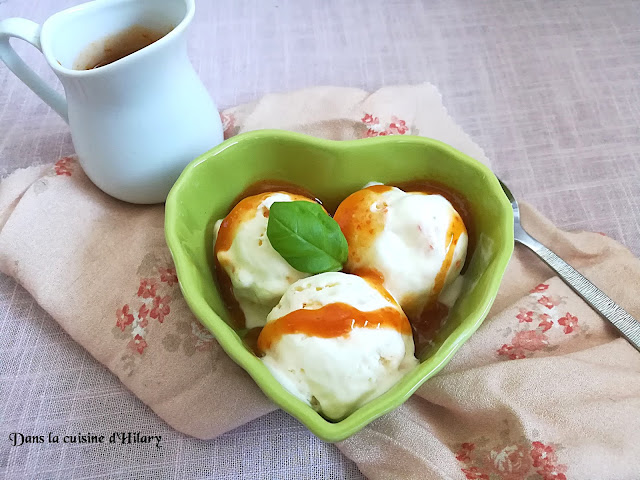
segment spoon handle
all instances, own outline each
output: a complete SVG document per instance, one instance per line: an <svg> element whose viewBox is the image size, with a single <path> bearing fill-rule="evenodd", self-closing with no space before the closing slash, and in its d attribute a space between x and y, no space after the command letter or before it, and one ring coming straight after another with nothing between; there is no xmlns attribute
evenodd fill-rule
<svg viewBox="0 0 640 480"><path fill-rule="evenodd" d="M616 327L619 332L640 352L640 323L575 269L542 244L523 231L516 235L516 240L526 246L539 256L547 265L553 269L564 282L568 285L587 303L604 318ZM525 233L526 237L521 234Z"/></svg>

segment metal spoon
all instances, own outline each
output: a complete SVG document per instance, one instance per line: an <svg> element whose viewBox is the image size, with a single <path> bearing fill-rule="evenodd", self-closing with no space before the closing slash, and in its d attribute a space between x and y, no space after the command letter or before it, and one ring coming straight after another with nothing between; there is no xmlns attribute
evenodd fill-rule
<svg viewBox="0 0 640 480"><path fill-rule="evenodd" d="M640 352L640 323L576 270L550 250L528 234L521 225L519 207L517 202L506 185L499 180L504 191L512 206L514 217L514 237L515 241L527 247L543 260L551 269L588 304L605 319L609 322Z"/></svg>

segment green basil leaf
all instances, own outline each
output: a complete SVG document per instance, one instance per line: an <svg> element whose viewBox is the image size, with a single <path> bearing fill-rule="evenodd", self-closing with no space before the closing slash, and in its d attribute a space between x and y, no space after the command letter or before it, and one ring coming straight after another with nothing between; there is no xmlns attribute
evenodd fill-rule
<svg viewBox="0 0 640 480"><path fill-rule="evenodd" d="M311 202L299 201L291 202L276 202L271 205L267 229L267 235L274 249L294 268L299 271L313 274L341 270L343 264L347 261L348 247L347 242L337 222L327 214L319 204Z"/></svg>

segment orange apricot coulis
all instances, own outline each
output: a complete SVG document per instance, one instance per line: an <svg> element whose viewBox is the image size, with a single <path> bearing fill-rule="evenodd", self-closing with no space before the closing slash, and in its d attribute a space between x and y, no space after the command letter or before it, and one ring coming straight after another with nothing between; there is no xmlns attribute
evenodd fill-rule
<svg viewBox="0 0 640 480"><path fill-rule="evenodd" d="M432 292L432 296L427 303L427 305L434 303L437 299L444 286L446 277L452 263L455 250L458 242L462 234L466 232L465 226L459 215L454 215L453 219L448 228L445 239L445 243L447 247L445 258L437 275L434 282L434 286Z"/></svg>
<svg viewBox="0 0 640 480"><path fill-rule="evenodd" d="M353 193L343 200L338 207L334 215L334 219L339 225L349 244L348 264L355 264L360 263L359 250L364 250L369 247L376 237L384 228L386 212L386 205L380 200L380 195L391 190L392 187L384 185L374 185ZM378 208L373 211L369 208L371 204L376 204Z"/></svg>
<svg viewBox="0 0 640 480"><path fill-rule="evenodd" d="M222 252L229 250L235 237L237 230L244 222L249 220L255 216L259 205L272 194L277 192L268 192L244 198L238 203L222 221L215 244L215 253ZM268 218L269 212L269 208L263 207L263 215Z"/></svg>
<svg viewBox="0 0 640 480"><path fill-rule="evenodd" d="M244 328L246 322L244 314L233 292L233 285L224 265L221 265L218 257L218 253L228 251L236 235L237 230L242 223L252 218L256 215L256 210L260 203L269 196L269 192L244 198L237 203L230 212L223 220L219 229L214 248L214 258L216 275L220 288L221 295L233 322L239 328ZM269 210L265 208L267 216Z"/></svg>
<svg viewBox="0 0 640 480"><path fill-rule="evenodd" d="M372 311L363 312L345 303L330 303L318 309L302 309L296 310L266 325L259 336L257 345L260 352L266 352L272 344L284 335L300 333L310 336L325 338L334 338L348 335L354 328L365 328L376 329L383 328L392 329L406 335L412 334L410 324L406 316L396 307L386 307Z"/></svg>
<svg viewBox="0 0 640 480"><path fill-rule="evenodd" d="M275 180L267 180L252 184L237 198L231 211L222 221L214 247L214 259L216 276L220 289L221 295L233 322L237 328L245 328L245 316L233 292L232 282L223 265L219 263L218 253L229 250L239 227L244 222L254 217L260 203L274 193L283 193L296 196L295 200L307 200L320 202L307 191L292 184ZM265 207L263 211L263 216L268 217L270 211Z"/></svg>

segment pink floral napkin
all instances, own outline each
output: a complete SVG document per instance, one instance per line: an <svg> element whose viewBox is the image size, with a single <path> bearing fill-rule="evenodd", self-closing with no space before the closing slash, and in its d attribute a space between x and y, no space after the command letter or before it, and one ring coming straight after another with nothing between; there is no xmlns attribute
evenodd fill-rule
<svg viewBox="0 0 640 480"><path fill-rule="evenodd" d="M337 446L371 479L480 479L487 480L638 479L640 470L640 355L529 252L517 246L496 302L487 320L436 378L429 381L401 407ZM15 172L0 183L0 269L18 280L71 336L120 378L126 386L174 428L200 438L211 438L275 409L243 370L235 365L189 311L179 291L175 270L164 240L162 206L133 206L110 198L91 184L73 157L65 157L52 166L35 167ZM387 87L371 94L357 89L325 87L267 96L256 103L237 107L222 113L226 136L258 128L281 128L334 139L411 134L430 136L446 142L489 165L485 154L448 116L435 87L424 85ZM622 304L633 315L640 318L640 262L618 243L599 234L561 232L525 203L521 212L527 229Z"/></svg>

